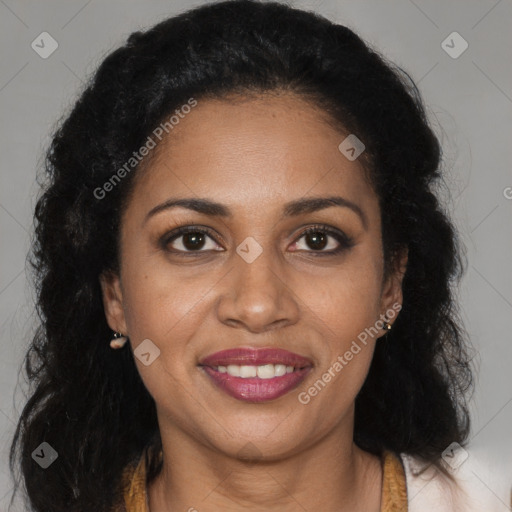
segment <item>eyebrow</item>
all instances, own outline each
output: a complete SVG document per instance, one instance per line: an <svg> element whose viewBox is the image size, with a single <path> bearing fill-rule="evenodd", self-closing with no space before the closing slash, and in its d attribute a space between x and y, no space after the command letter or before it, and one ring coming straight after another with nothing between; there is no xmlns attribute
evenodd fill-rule
<svg viewBox="0 0 512 512"><path fill-rule="evenodd" d="M283 208L283 217L291 217L298 216L302 214L311 213L335 206L349 208L359 216L366 231L368 223L366 215L360 207L351 201L340 196L330 196L328 197L312 197L304 198L286 203ZM232 211L226 206L222 204L208 199L200 198L183 198L179 199L170 199L156 206L149 211L145 218L144 223L151 217L163 211L171 209L176 207L180 207L194 211L207 216L229 217L233 216Z"/></svg>

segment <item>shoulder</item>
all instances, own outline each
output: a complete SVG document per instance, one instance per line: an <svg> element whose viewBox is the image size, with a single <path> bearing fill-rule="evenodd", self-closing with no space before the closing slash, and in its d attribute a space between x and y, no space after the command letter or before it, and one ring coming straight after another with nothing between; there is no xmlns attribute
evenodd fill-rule
<svg viewBox="0 0 512 512"><path fill-rule="evenodd" d="M510 485L498 485L488 466L484 464L475 457L465 453L467 458L455 468L446 465L453 477L453 481L432 465L427 464L416 457L404 454L399 455L403 465L405 474L408 500L408 512L430 512L434 510L438 512L504 512L510 510Z"/></svg>
<svg viewBox="0 0 512 512"><path fill-rule="evenodd" d="M125 466L115 495L114 505L108 512L131 512L138 511L148 512L145 507L146 501L146 468L144 452L138 460L130 463Z"/></svg>

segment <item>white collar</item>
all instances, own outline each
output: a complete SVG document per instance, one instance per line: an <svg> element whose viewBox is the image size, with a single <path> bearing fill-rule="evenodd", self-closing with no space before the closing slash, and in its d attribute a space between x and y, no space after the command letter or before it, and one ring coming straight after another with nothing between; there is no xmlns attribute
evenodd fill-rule
<svg viewBox="0 0 512 512"><path fill-rule="evenodd" d="M455 470L450 470L454 477L455 483L450 482L448 478L432 465L428 465L417 458L404 454L400 454L405 470L408 500L408 512L510 512L510 490L512 486L512 480L508 486L498 485L488 468L471 455L462 465ZM423 473L419 473L422 468L426 468Z"/></svg>

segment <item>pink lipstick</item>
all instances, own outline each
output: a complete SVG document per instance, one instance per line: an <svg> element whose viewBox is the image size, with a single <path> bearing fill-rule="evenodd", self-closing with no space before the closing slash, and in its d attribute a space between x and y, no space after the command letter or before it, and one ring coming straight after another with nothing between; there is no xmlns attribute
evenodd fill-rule
<svg viewBox="0 0 512 512"><path fill-rule="evenodd" d="M270 348L257 349L249 348L238 348L217 352L206 357L199 363L205 372L212 380L214 384L231 396L239 400L258 403L273 400L287 393L298 386L305 378L314 365L310 359L282 349Z"/></svg>

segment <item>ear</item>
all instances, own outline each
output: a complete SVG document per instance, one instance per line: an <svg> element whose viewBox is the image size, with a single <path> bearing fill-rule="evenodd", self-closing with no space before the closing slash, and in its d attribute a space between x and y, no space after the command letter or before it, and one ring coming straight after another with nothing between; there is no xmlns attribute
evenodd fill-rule
<svg viewBox="0 0 512 512"><path fill-rule="evenodd" d="M108 324L113 331L128 335L124 312L123 301L120 279L118 275L112 272L106 272L101 274L99 279L101 287L105 314Z"/></svg>
<svg viewBox="0 0 512 512"><path fill-rule="evenodd" d="M397 314L403 303L402 283L406 271L408 258L408 247L402 247L395 252L392 264L392 270L386 281L383 285L381 297L381 311L383 315L390 309L396 312L393 318L388 319L391 324L396 320ZM400 307L396 308L398 304Z"/></svg>

